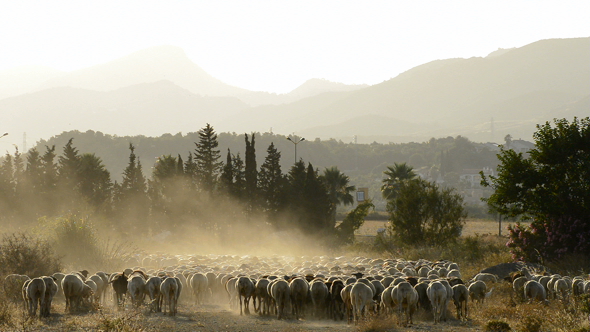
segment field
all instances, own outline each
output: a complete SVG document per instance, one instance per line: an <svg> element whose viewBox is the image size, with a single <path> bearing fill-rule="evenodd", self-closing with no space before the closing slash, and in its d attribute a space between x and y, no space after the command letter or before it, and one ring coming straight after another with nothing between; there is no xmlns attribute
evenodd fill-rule
<svg viewBox="0 0 590 332"><path fill-rule="evenodd" d="M463 230L462 236L471 236L476 234L483 235L498 235L498 222L494 221L478 219L468 219ZM386 228L388 221L383 221L367 220L357 232L356 234L360 236L372 236L376 235L378 230L382 228ZM507 232L506 228L510 223L506 222L502 222L502 236L507 236Z"/></svg>
<svg viewBox="0 0 590 332"><path fill-rule="evenodd" d="M503 282L488 284L488 289L494 288L490 297L482 305L470 301L468 320L457 320L454 304L449 303L448 308L450 314L447 320L438 324L433 324L433 314L420 309L415 313L413 324L401 324L398 315L389 316L371 314L357 324L312 317L314 312L308 309L304 318L297 320L291 316L279 321L275 315L261 316L255 313L250 304L252 315L240 315L239 307L230 307L225 290L220 290L204 304L196 305L188 287L183 290L184 295L179 304L177 316L171 317L150 311L146 304L137 309L130 306L129 302L121 309L117 309L112 299L112 294L107 294L105 302L88 310L73 314L65 312L64 299L56 299L52 307L52 315L47 318L30 317L23 308L23 303L8 301L4 292L0 291L0 331L7 331L262 331L405 331L454 331L458 332L487 331L485 326L505 322L515 331L581 332L589 330L588 315L590 311L589 297L560 299L550 299L547 305L523 301L513 293L511 283ZM345 265L359 266L373 260L350 256L328 257L324 256L290 257L276 255L272 257L199 255L178 257L179 264L162 268L152 267L147 269L166 271L187 269L206 271L213 269L234 274L253 275L261 265L289 274L286 270L301 272L312 268L316 271L327 271L330 266L343 266L342 275L350 275L351 271L345 271ZM501 247L504 240L497 237L498 224L492 221L468 220L462 235L485 235L480 241L493 241ZM497 263L497 259L506 255L499 255L463 265L459 264L465 280L484 268ZM357 234L362 237L374 236L379 228L385 227L385 221L367 221ZM441 253L430 253L435 257ZM171 255L159 254L167 257Z"/></svg>

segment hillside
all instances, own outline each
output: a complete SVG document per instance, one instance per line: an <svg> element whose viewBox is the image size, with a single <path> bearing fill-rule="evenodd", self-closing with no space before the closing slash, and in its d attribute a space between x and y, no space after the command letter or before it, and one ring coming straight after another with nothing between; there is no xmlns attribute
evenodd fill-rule
<svg viewBox="0 0 590 332"><path fill-rule="evenodd" d="M590 90L590 38L544 40L483 58L437 60L414 68L388 81L363 89L347 93L336 100L321 100L317 96L312 104L323 106L306 108L283 105L264 108L260 107L244 111L251 115L249 123L243 123L244 127L256 126L260 128L271 127L280 132L300 132L312 137L330 138L350 137L356 133L337 125L345 121L360 118L364 115L373 114L414 124L394 133L376 129L374 135L385 135L395 139L396 136L413 136L420 137L461 134L476 140L500 140L507 134L530 139L536 124L556 117L568 105L588 97ZM490 121L493 117L495 132L492 138ZM284 123L284 117L298 120ZM590 114L588 109L586 114L577 114L581 116ZM419 126L424 130L415 130Z"/></svg>
<svg viewBox="0 0 590 332"><path fill-rule="evenodd" d="M160 135L166 132L185 132L196 131L206 122L216 123L222 119L218 115L235 113L249 107L236 98L228 97L205 97L194 94L168 81L153 82L134 85L107 92L68 87L53 88L33 93L0 100L0 115L5 119L2 125L12 132L25 132L34 137L47 138L63 131L74 130L95 130L111 133L133 135Z"/></svg>
<svg viewBox="0 0 590 332"><path fill-rule="evenodd" d="M66 130L95 130L116 135L152 135L196 131L206 123L211 123L220 132L272 132L285 135L295 133L306 138L339 139L349 143L356 134L358 142L421 142L431 138L462 135L474 141L502 142L505 135L531 140L536 125L559 117L590 116L588 101L590 94L590 38L542 40L519 48L497 50L482 58L435 60L411 69L383 83L371 86L349 85L318 79L309 80L290 93L281 95L250 91L228 85L214 78L190 60L180 48L168 46L150 48L107 63L67 73L44 68L0 72L0 96L12 95L0 100L0 114L4 118L1 130L12 134L2 140L0 148L20 143L23 131L34 140L50 137Z"/></svg>

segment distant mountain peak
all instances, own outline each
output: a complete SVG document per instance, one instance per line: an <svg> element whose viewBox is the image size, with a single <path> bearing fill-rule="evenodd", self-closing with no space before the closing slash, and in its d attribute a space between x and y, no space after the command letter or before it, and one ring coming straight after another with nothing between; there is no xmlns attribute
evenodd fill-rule
<svg viewBox="0 0 590 332"><path fill-rule="evenodd" d="M329 80L321 78L313 78L308 80L288 94L289 96L297 98L304 98L319 94L325 92L332 92L351 91L360 89L370 86L365 84L355 85L349 85L342 83L329 81Z"/></svg>

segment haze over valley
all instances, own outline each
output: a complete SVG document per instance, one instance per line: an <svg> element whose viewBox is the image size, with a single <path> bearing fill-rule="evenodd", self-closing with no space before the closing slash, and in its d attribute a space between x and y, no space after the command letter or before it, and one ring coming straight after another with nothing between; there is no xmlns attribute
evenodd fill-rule
<svg viewBox="0 0 590 332"><path fill-rule="evenodd" d="M435 60L413 68L391 79L375 85L350 85L312 77L289 93L279 94L249 90L227 84L205 72L178 47L164 46L148 48L109 62L69 72L60 71L45 67L21 67L0 72L0 112L5 130L10 132L11 143L21 145L21 135L26 132L30 140L46 139L67 130L94 130L119 136L130 135L157 136L166 133L193 132L210 122L218 132L273 132L286 135L294 133L309 139L340 139L349 143L356 135L358 143L426 141L430 138L462 135L479 142L501 142L506 134L530 141L536 125L557 118L588 117L590 110L590 38L571 38L543 40L517 48L497 50L484 57Z"/></svg>

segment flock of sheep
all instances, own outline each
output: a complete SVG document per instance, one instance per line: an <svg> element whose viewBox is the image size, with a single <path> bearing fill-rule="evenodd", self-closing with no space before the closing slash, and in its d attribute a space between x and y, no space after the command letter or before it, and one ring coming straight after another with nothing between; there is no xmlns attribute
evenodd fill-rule
<svg viewBox="0 0 590 332"><path fill-rule="evenodd" d="M370 313L385 315L397 314L402 324L413 323L413 315L419 309L431 312L435 323L449 318L449 302L453 302L457 311L457 320L467 320L469 300L481 303L493 293L489 287L498 280L496 274L480 273L464 283L458 264L447 261L407 261L400 259L372 259L361 257L296 257L275 256L262 258L251 256L221 256L217 255L166 257L151 255L129 262L137 267L114 273L97 272L89 277L87 270L68 274L56 273L51 276L35 278L13 274L6 276L4 286L7 294L20 293L30 315L35 315L39 306L41 316L49 316L53 298L64 297L67 312L73 313L92 309L111 301L106 293L112 293L112 303L120 308L146 306L149 310L175 316L179 302L200 305L208 303L224 303L243 314L250 314L250 300L255 312L261 315L275 315L279 319L288 318L299 319L306 318L342 320L357 323ZM572 294L590 293L590 283L579 277L574 278L531 274L527 269L508 277L517 295L526 300L547 302L551 297L566 300Z"/></svg>

